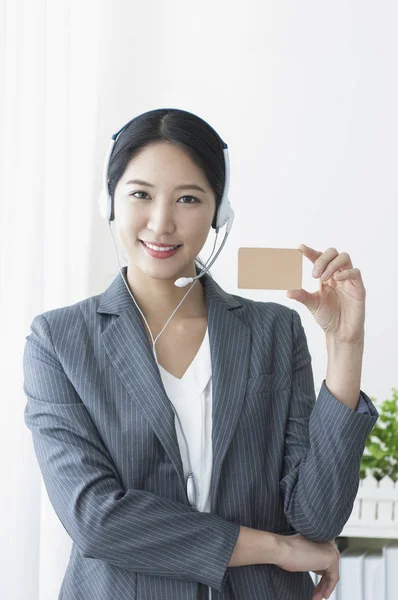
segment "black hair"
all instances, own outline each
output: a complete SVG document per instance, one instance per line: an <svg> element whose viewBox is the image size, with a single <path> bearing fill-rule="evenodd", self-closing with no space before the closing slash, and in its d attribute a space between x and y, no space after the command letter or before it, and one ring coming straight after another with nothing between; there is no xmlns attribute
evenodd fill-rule
<svg viewBox="0 0 398 600"><path fill-rule="evenodd" d="M110 160L108 171L109 190L113 203L115 189L130 160L147 145L161 141L166 141L177 145L187 152L194 163L203 171L216 198L216 208L211 226L215 229L216 217L223 193L225 182L225 167L222 140L204 120L192 113L179 109L165 108L148 111L138 116L121 132L114 146ZM198 257L194 260L203 268L204 264ZM207 274L211 275L208 269Z"/></svg>

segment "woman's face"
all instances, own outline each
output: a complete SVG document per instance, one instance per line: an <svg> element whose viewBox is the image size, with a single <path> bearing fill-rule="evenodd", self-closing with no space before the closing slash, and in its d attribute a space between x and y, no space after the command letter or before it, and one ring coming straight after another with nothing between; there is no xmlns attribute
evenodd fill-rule
<svg viewBox="0 0 398 600"><path fill-rule="evenodd" d="M129 162L115 189L115 227L119 241L127 256L129 269L137 267L150 277L175 280L177 276L196 276L194 261L205 243L214 217L216 203L215 196L203 172L181 148L169 142L157 142L147 146ZM161 243L169 245L182 245L173 256L165 259L154 258L147 251L140 240L152 243ZM131 181L139 179L140 183L135 183Z"/></svg>

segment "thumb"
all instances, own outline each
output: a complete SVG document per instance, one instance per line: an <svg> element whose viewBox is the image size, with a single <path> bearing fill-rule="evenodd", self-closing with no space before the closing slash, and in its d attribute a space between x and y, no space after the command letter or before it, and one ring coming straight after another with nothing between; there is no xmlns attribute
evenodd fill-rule
<svg viewBox="0 0 398 600"><path fill-rule="evenodd" d="M290 290L286 292L287 297L296 300L304 305L312 312L315 310L316 306L315 307L316 301L313 294L309 293L303 289L298 290Z"/></svg>

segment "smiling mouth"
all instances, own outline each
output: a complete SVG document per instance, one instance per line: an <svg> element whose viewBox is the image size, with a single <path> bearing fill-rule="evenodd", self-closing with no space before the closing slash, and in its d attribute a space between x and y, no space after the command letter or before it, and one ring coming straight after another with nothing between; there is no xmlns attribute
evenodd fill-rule
<svg viewBox="0 0 398 600"><path fill-rule="evenodd" d="M139 240L140 242L146 246L148 246L148 244L155 247L155 248L159 248L159 250L161 250L166 247L172 248L174 249L178 248L182 246L182 244L166 246L157 246L156 244L152 244L144 242L143 240Z"/></svg>

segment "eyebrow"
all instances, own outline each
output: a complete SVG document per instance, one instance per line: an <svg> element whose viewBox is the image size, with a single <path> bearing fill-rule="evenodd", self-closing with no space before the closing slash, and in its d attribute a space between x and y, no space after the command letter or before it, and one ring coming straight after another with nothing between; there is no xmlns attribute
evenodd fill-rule
<svg viewBox="0 0 398 600"><path fill-rule="evenodd" d="M204 193L206 193L206 191L201 187L196 184L183 184L176 187L175 190L192 189L200 191ZM143 185L149 187L156 187L152 184L138 179L134 179L126 182L126 185L132 184L136 184Z"/></svg>

